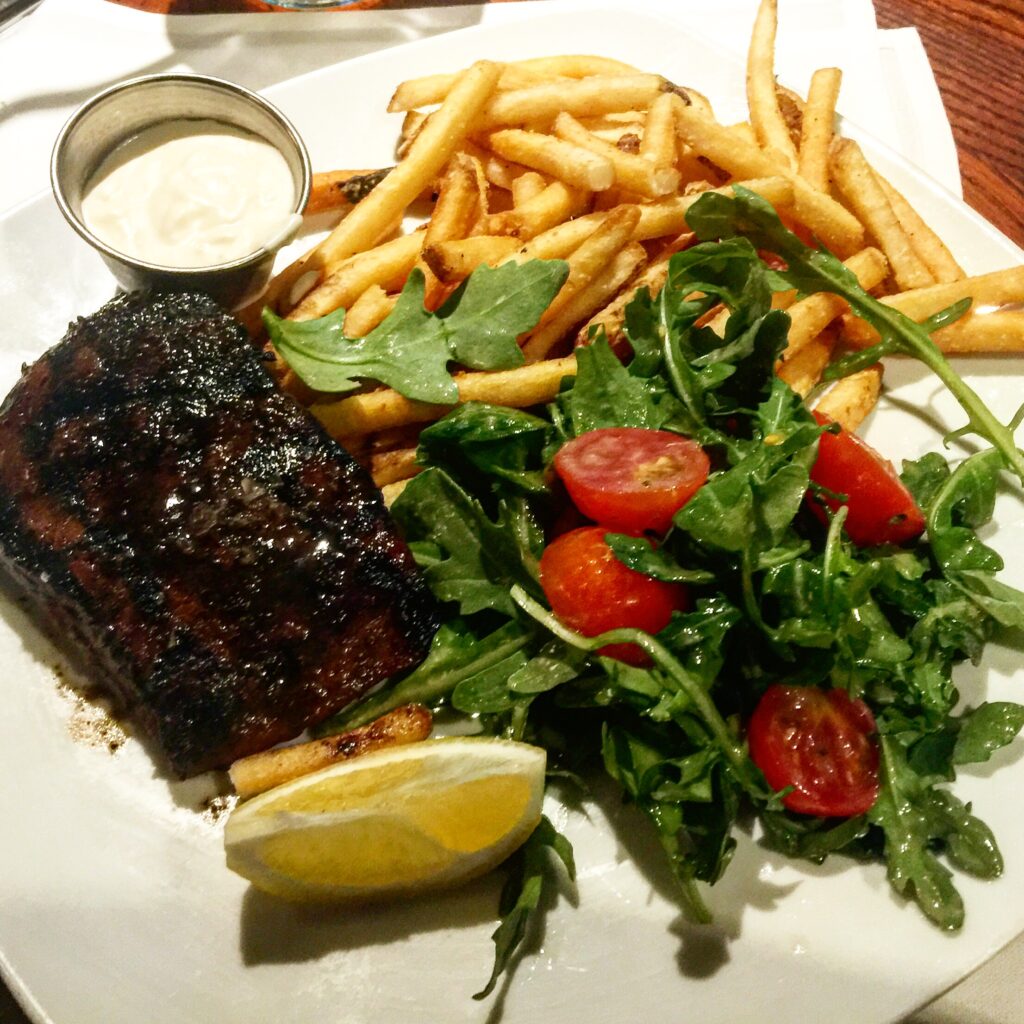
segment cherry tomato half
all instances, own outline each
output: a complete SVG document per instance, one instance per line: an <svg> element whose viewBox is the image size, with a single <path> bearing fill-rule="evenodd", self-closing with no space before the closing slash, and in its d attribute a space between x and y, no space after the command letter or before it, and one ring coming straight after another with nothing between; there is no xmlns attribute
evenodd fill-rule
<svg viewBox="0 0 1024 1024"><path fill-rule="evenodd" d="M687 590L681 585L662 582L630 569L617 559L604 539L607 530L603 527L591 526L573 530L560 536L545 548L540 561L540 582L554 614L569 627L586 636L596 636L611 629L632 627L655 633L666 626L674 610L685 610L688 605ZM631 644L617 644L601 648L599 653L635 665L647 664L647 658L640 648Z"/></svg>
<svg viewBox="0 0 1024 1024"><path fill-rule="evenodd" d="M649 530L663 533L669 529L674 513L686 503L707 479L710 463L703 449L693 440L669 432L639 428L604 428L583 434L563 446L555 456L554 466L574 503L585 515L607 527L610 532L640 533Z"/></svg>
<svg viewBox="0 0 1024 1024"><path fill-rule="evenodd" d="M845 503L821 496L814 496L809 504L818 518L827 524L827 516L820 503L835 511L844 503L848 510L844 527L850 539L859 546L870 546L882 544L902 544L920 535L925 527L925 519L911 494L899 478L893 466L871 447L850 432L842 430L837 434L825 433L820 438L818 455L810 475L812 481L832 491L847 495L849 499ZM832 421L816 412L815 418L823 425Z"/></svg>
<svg viewBox="0 0 1024 1024"><path fill-rule="evenodd" d="M750 720L747 733L750 755L774 790L795 787L782 801L787 808L798 813L826 816L850 816L867 812L877 799L879 752L873 736L876 730L874 718L862 700L852 700L844 690L774 684L764 693Z"/></svg>

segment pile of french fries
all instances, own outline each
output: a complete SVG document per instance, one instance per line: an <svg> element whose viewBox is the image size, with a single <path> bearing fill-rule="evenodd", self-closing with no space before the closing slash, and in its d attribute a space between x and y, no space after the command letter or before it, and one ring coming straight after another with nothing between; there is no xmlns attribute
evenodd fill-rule
<svg viewBox="0 0 1024 1024"><path fill-rule="evenodd" d="M404 81L387 109L405 114L394 169L353 206L343 185L359 171L317 175L310 209L342 211L342 219L324 240L274 278L264 302L292 320L310 319L344 307L346 335L360 337L384 320L413 267L425 273L427 304L436 308L475 267L538 258L567 260L569 276L535 328L520 340L526 363L513 371L456 373L460 399L524 407L550 401L575 368L573 347L587 343L599 326L620 351L625 307L639 287L657 291L665 280L669 256L693 242L684 216L702 193L741 183L769 200L792 228L818 240L843 259L866 289L920 322L962 298L974 300L968 316L932 335L939 346L953 353L1024 350L1024 312L1004 308L1024 301L1024 266L968 279L940 238L896 189L871 167L857 143L834 134L841 73L832 67L814 72L806 98L776 85L774 71L777 0L762 0L750 43L747 68L748 123L722 125L704 95L606 57L570 55L502 63L479 61L463 71ZM283 382L371 472L388 497L416 472L415 449L419 428L450 411L380 388L345 397L312 394L286 373ZM878 340L836 295L820 294L799 301L783 293L775 299L792 317L791 338L776 370L800 395L809 396L835 353ZM873 367L833 385L815 407L854 431L879 398L882 367ZM432 205L428 220L403 234L402 219L424 200ZM724 313L711 318L712 327L724 327Z"/></svg>

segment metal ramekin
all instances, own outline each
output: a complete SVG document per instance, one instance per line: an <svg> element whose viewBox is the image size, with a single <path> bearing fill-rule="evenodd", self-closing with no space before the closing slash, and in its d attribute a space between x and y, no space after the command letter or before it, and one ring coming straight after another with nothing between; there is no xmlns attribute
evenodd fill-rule
<svg viewBox="0 0 1024 1024"><path fill-rule="evenodd" d="M87 101L70 117L58 136L51 157L51 185L60 210L74 230L99 252L121 286L129 291L147 287L193 288L207 293L231 308L258 294L270 276L276 250L290 238L268 240L268 246L233 261L202 268L177 268L148 263L116 251L90 231L81 218L81 204L87 185L103 159L120 144L154 124L172 120L210 119L249 131L276 147L287 161L294 183L294 213L300 215L306 204L311 184L311 167L305 145L290 121L274 106L255 93L238 85L212 77L170 72L135 78L108 88Z"/></svg>

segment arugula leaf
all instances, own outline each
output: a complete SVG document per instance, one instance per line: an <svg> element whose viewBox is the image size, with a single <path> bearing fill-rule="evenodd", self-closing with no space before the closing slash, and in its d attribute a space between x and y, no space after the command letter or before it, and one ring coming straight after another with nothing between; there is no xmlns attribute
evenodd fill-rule
<svg viewBox="0 0 1024 1024"><path fill-rule="evenodd" d="M513 857L513 865L501 895L499 909L502 921L492 936L495 946L495 960L491 975L485 987L474 995L473 999L482 1000L492 992L499 978L509 967L516 952L524 941L532 917L537 911L545 890L560 885L559 873L556 866L560 863L569 883L575 883L576 871L571 844L565 836L558 832L547 818L542 816L541 821L522 847Z"/></svg>
<svg viewBox="0 0 1024 1024"><path fill-rule="evenodd" d="M535 568L542 541L529 511L525 506L501 502L497 521L490 520L478 501L459 486L442 469L430 468L412 479L392 507L391 513L409 540L429 540L440 549L443 557L424 566L423 571L434 593L443 601L457 601L461 614L467 615L487 609L513 616L516 609L509 593L510 585L519 584L536 593L535 569L528 568L524 558Z"/></svg>
<svg viewBox="0 0 1024 1024"><path fill-rule="evenodd" d="M715 580L714 574L705 570L684 568L663 549L655 548L647 538L621 534L609 533L603 538L618 560L631 569L665 582L684 583L709 583Z"/></svg>
<svg viewBox="0 0 1024 1024"><path fill-rule="evenodd" d="M377 690L366 698L336 714L315 729L316 736L328 735L368 723L394 708L411 703L435 706L448 698L460 683L512 658L527 647L531 638L530 632L514 621L508 621L490 633L480 636L463 620L456 618L443 624L435 635L427 658L410 673Z"/></svg>
<svg viewBox="0 0 1024 1024"><path fill-rule="evenodd" d="M980 398L962 379L930 338L928 326L919 324L871 296L861 288L854 274L828 251L811 249L784 227L771 205L750 190L734 185L732 197L717 193L705 193L687 212L687 222L701 239L732 239L741 234L757 248L775 252L787 262L787 270L777 273L780 278L803 293L831 292L847 300L854 312L875 327L888 351L897 351L917 358L934 372L958 401L968 416L968 429L988 441L1000 454L1006 466L1024 483L1024 454L1017 447L1011 427L1001 423ZM848 365L842 372L853 372Z"/></svg>
<svg viewBox="0 0 1024 1024"><path fill-rule="evenodd" d="M674 403L663 384L632 375L615 356L606 340L600 339L590 345L576 350L577 372L572 388L560 398L576 435L607 427L618 426L660 429L672 414Z"/></svg>
<svg viewBox="0 0 1024 1024"><path fill-rule="evenodd" d="M451 414L421 431L417 456L421 463L442 466L450 475L468 485L479 484L480 473L491 478L493 488L498 494L509 493L545 494L547 487L542 468L542 455L551 433L549 422L520 410L471 402L458 406Z"/></svg>
<svg viewBox="0 0 1024 1024"><path fill-rule="evenodd" d="M568 276L568 263L560 260L532 260L522 264L511 262L492 268L485 264L477 267L437 311L455 361L473 369L485 370L511 367L522 364L524 356L517 342L518 336L534 327Z"/></svg>
<svg viewBox="0 0 1024 1024"><path fill-rule="evenodd" d="M425 278L419 269L412 270L393 310L375 329L359 340L344 336L345 310L340 309L322 318L305 321L285 320L266 307L262 318L277 353L308 386L322 392L343 393L358 387L361 379L380 381L412 399L441 404L456 404L459 392L446 367L453 360L471 368L489 370L519 366L524 359L516 337L533 327L563 283L569 269L563 261L530 261L524 264L509 263L493 269L486 266L478 267L436 313L424 309Z"/></svg>
<svg viewBox="0 0 1024 1024"><path fill-rule="evenodd" d="M986 702L961 717L960 726L952 752L952 763L959 765L988 761L994 752L1012 742L1024 726L1024 706L1008 702Z"/></svg>
<svg viewBox="0 0 1024 1024"><path fill-rule="evenodd" d="M971 814L957 798L947 791L936 789L927 777L918 775L910 766L903 746L897 737L881 735L881 791L875 805L868 814L869 821L881 828L885 836L885 852L889 879L897 891L915 901L926 915L941 928L953 930L962 926L964 913L962 899L952 883L950 871L942 865L932 851L936 844L942 845L955 865L980 877L991 878L1001 874L1002 860L993 836L985 824Z"/></svg>
<svg viewBox="0 0 1024 1024"><path fill-rule="evenodd" d="M341 309L315 320L292 321L279 317L268 308L263 310L263 321L275 350L304 383L318 391L341 393L357 388L359 379L376 380L394 388L407 397L429 402L453 404L458 400L458 390L447 369L451 351L439 318L423 308L425 280L421 271L413 270L394 308L382 323L362 339L350 339L344 333L345 310Z"/></svg>

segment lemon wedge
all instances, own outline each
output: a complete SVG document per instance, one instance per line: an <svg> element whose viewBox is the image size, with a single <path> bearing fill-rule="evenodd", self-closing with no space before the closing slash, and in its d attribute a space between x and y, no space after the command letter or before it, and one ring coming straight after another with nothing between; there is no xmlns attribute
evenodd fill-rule
<svg viewBox="0 0 1024 1024"><path fill-rule="evenodd" d="M452 737L372 752L289 782L236 807L224 829L227 866L265 892L291 900L365 902L456 885L494 868L527 839L540 820L546 758L545 750L527 744L490 738Z"/></svg>

